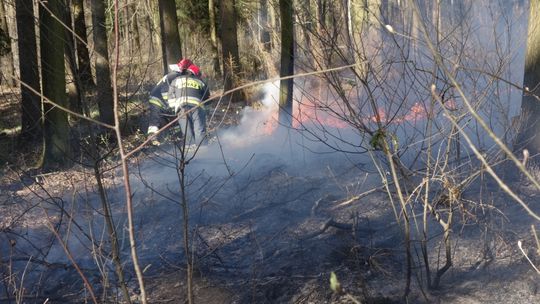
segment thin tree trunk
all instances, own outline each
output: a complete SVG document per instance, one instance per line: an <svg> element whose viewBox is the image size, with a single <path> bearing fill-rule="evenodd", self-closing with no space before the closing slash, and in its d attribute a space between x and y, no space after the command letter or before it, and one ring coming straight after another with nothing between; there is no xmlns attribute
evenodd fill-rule
<svg viewBox="0 0 540 304"><path fill-rule="evenodd" d="M292 0L280 0L279 2L281 17L281 58L280 77L286 77L294 74L294 38L293 15ZM279 103L280 107L279 114L279 121L282 126L287 127L292 127L293 101L292 102L293 92L293 88L294 78L282 79L280 82L280 96Z"/></svg>
<svg viewBox="0 0 540 304"><path fill-rule="evenodd" d="M145 0L144 5L145 3L145 12L144 19L146 26L148 29L148 38L150 42L149 44L150 52L153 53L158 43L162 40L158 38L160 34L155 30L157 26L155 26L157 19L159 22L159 13L156 13L156 7L154 1L149 0Z"/></svg>
<svg viewBox="0 0 540 304"><path fill-rule="evenodd" d="M303 47L303 51L306 57L309 61L310 68L314 70L317 69L317 50L314 49L315 45L312 38L314 31L314 22L316 22L315 18L313 18L314 14L312 12L312 5L311 0L302 0L301 8L301 12L302 20L301 20L303 39L304 40ZM300 45L300 41L298 44Z"/></svg>
<svg viewBox="0 0 540 304"><path fill-rule="evenodd" d="M75 37L76 44L78 67L78 75L84 88L94 88L95 84L92 76L91 67L91 63L88 49L87 32L85 17L83 0L72 0L72 8L74 27L76 38Z"/></svg>
<svg viewBox="0 0 540 304"><path fill-rule="evenodd" d="M118 278L118 283L123 294L125 302L129 304L132 303L129 293L125 278L120 254L120 250L118 242L118 236L110 208L110 204L106 194L105 188L102 182L102 173L100 169L100 162L96 161L94 164L94 176L96 180L102 206L104 219L106 224L111 244L111 256L115 269L116 274ZM94 155L99 158L97 150L94 144ZM97 136L93 133L95 141L97 141Z"/></svg>
<svg viewBox="0 0 540 304"><path fill-rule="evenodd" d="M317 32L320 37L324 37L324 32L327 27L326 24L326 1L324 0L316 0L316 6L315 4L316 9L317 23L316 22L317 28Z"/></svg>
<svg viewBox="0 0 540 304"><path fill-rule="evenodd" d="M2 72L0 76L0 84L6 84L10 86L16 86L15 76L16 78L15 72L13 54L14 54L13 50L11 46L12 40L10 36L10 33L7 20L7 12L4 1L0 2L0 40L0 71Z"/></svg>
<svg viewBox="0 0 540 304"><path fill-rule="evenodd" d="M141 50L141 46L139 29L138 18L139 14L136 6L139 3L135 2L133 3L127 4L126 8L128 13L127 14L130 19L128 19L129 23L130 34L130 38L133 38L136 47L139 53Z"/></svg>
<svg viewBox="0 0 540 304"><path fill-rule="evenodd" d="M259 39L260 43L264 46L264 50L270 53L272 44L271 43L271 37L269 29L269 20L268 16L269 12L268 5L268 0L260 0L259 5L260 3L259 16L259 28L260 26L259 35Z"/></svg>
<svg viewBox="0 0 540 304"><path fill-rule="evenodd" d="M111 84L111 75L110 70L106 28L105 25L105 2L101 0L91 0L92 8L93 33L94 47L96 55L96 60L95 64L97 88L97 99L100 117L100 121L111 125L114 123L113 108L113 94Z"/></svg>
<svg viewBox="0 0 540 304"><path fill-rule="evenodd" d="M348 11L350 23L349 26L349 38L352 45L351 50L353 50L353 54L356 65L353 69L360 79L366 79L367 75L367 70L365 46L363 44L364 37L369 37L366 35L369 24L369 14L364 2L366 0L348 0L348 4L349 6Z"/></svg>
<svg viewBox="0 0 540 304"><path fill-rule="evenodd" d="M209 21L210 25L210 34L211 42L213 57L213 69L215 76L220 75L221 71L219 57L219 52L217 34L216 19L216 15L215 0L208 0Z"/></svg>
<svg viewBox="0 0 540 304"><path fill-rule="evenodd" d="M235 0L221 0L220 4L221 12L221 35L222 55L224 83L224 91L230 90L236 87L238 82L238 71L240 71L240 64L238 48L237 27L237 15L235 7ZM234 94L228 95L227 101L235 100L241 98L241 93L236 93Z"/></svg>
<svg viewBox="0 0 540 304"><path fill-rule="evenodd" d="M148 20L153 23L152 24L153 35L154 39L154 45L159 48L163 49L162 45L163 43L162 39L161 38L162 35L161 28L162 30L161 21L159 10L159 5L157 1L149 0L149 4L152 10L151 11L152 14L150 19Z"/></svg>
<svg viewBox="0 0 540 304"><path fill-rule="evenodd" d="M70 0L68 0L67 4L64 8L64 23L71 29L65 31L65 51L67 63L69 68L68 79L71 78L67 84L68 94L68 102L70 109L78 113L82 113L81 94L81 81L79 75L79 70L76 57L75 42L76 38L74 35L74 31L72 27L73 22L71 10Z"/></svg>

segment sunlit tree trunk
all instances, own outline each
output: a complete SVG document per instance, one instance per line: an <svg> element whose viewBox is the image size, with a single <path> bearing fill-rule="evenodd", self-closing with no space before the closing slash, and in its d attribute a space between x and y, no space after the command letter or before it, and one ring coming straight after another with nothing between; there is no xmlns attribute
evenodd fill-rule
<svg viewBox="0 0 540 304"><path fill-rule="evenodd" d="M213 71L216 76L221 74L221 71L219 57L218 38L216 23L216 4L214 0L208 0L209 21L210 29L210 34L212 51L213 61Z"/></svg>
<svg viewBox="0 0 540 304"><path fill-rule="evenodd" d="M155 25L159 23L159 9L156 9L157 5L153 4L158 3L153 0L138 1L138 5L144 5L143 10L142 8L143 14L142 18L144 20L142 28L148 29L148 33L144 33L143 35L147 35L148 43L145 44L145 46L149 47L151 53L154 53L156 47L160 47L157 45L160 44L159 33L156 29L159 27Z"/></svg>
<svg viewBox="0 0 540 304"><path fill-rule="evenodd" d="M64 28L56 17L61 19L64 4L59 0L50 0L47 2L42 2L39 7L40 17L40 33L42 89L44 97L58 105L66 107L64 51ZM53 105L46 103L44 107L45 118L44 123L44 147L41 164L41 167L46 170L57 168L69 163L69 126L66 112ZM51 12L55 17L51 16Z"/></svg>
<svg viewBox="0 0 540 304"><path fill-rule="evenodd" d="M525 91L522 98L522 112L521 127L516 147L520 154L523 149L527 149L535 163L539 163L540 143L540 0L530 0L528 28L527 45L524 74L524 83Z"/></svg>
<svg viewBox="0 0 540 304"><path fill-rule="evenodd" d="M368 34L370 23L377 22L370 11L370 3L366 0L348 0L349 28L349 38L353 46L351 49L353 49L354 62L357 65L353 68L360 79L365 79L367 76L367 57L366 48L364 44L364 40L369 40L370 38ZM371 9L377 9L371 0Z"/></svg>
<svg viewBox="0 0 540 304"><path fill-rule="evenodd" d="M132 38L135 44L136 49L139 53L141 51L141 47L139 27L139 21L138 23L139 18L139 14L137 10L137 5L138 5L137 1L132 3L128 3L126 6L127 13L129 24L128 24L130 36L130 40Z"/></svg>
<svg viewBox="0 0 540 304"><path fill-rule="evenodd" d="M254 70L257 70L262 67L263 69L261 76L266 77L278 76L278 70L273 58L272 49L272 36L270 32L271 28L270 21L270 17L269 0L258 0L257 18L257 25L256 30L253 34L257 42L254 46L255 46L261 65L258 63L254 66Z"/></svg>
<svg viewBox="0 0 540 304"><path fill-rule="evenodd" d="M221 34L222 56L224 83L224 90L227 91L237 86L238 71L240 71L240 64L238 48L237 27L237 16L235 6L235 0L221 0ZM237 93L228 96L228 100L235 100L241 96L241 95Z"/></svg>
<svg viewBox="0 0 540 304"><path fill-rule="evenodd" d="M132 48L130 39L129 26L129 21L131 17L128 10L129 5L127 4L117 10L118 16L118 20L119 42L125 46L123 49L126 54L130 53Z"/></svg>
<svg viewBox="0 0 540 304"><path fill-rule="evenodd" d="M279 33L276 33L280 22L278 19L279 17L279 13L276 9L276 1L274 0L269 0L268 7L268 15L269 19L268 23L270 35L270 43L272 50L273 51L277 53L280 50L275 46L278 46L280 42L279 39Z"/></svg>
<svg viewBox="0 0 540 304"><path fill-rule="evenodd" d="M302 36L303 41L297 41L299 48L301 45L301 50L304 54L304 56L308 59L310 67L313 69L316 69L316 50L314 50L314 45L312 41L312 37L314 29L313 25L315 21L313 17L312 9L311 0L301 0L300 8L297 13L298 23L301 27Z"/></svg>
<svg viewBox="0 0 540 304"><path fill-rule="evenodd" d="M279 3L281 19L281 56L280 77L285 77L293 75L294 71L294 38L293 15L292 0L280 0ZM280 94L279 103L280 107L279 116L279 121L282 126L287 127L292 127L293 93L293 78L283 79L280 82Z"/></svg>
<svg viewBox="0 0 540 304"><path fill-rule="evenodd" d="M327 12L326 5L326 1L324 0L316 0L315 7L316 18L317 22L316 23L316 27L318 35L324 35L324 31L327 27L326 26L326 10Z"/></svg>
<svg viewBox="0 0 540 304"><path fill-rule="evenodd" d="M37 46L35 26L35 17L33 4L33 0L16 0L16 13L18 40L19 56L19 63L21 86L21 136L24 138L36 139L41 138L42 133L41 116L41 100L38 94L40 91L40 86L38 65Z"/></svg>
<svg viewBox="0 0 540 304"><path fill-rule="evenodd" d="M4 77L0 76L0 84L6 84L10 86L15 86L16 82L14 78L16 77L15 72L14 65L13 52L11 46L11 39L9 34L9 30L7 20L7 11L5 7L6 4L2 1L0 4L0 72L5 73Z"/></svg>
<svg viewBox="0 0 540 304"><path fill-rule="evenodd" d="M78 76L80 80L82 85L86 88L93 88L95 85L92 75L91 70L91 63L88 48L87 33L85 17L84 10L83 0L72 0L72 9L74 25L75 35L76 33L75 43L77 52L78 70L79 75Z"/></svg>
<svg viewBox="0 0 540 304"><path fill-rule="evenodd" d="M105 19L105 2L101 0L91 0L93 29L93 37L96 60L95 64L97 92L97 99L100 117L100 121L112 125L114 124L113 107L113 93L111 83L111 75L110 70L106 28Z"/></svg>
<svg viewBox="0 0 540 304"><path fill-rule="evenodd" d="M271 48L271 37L269 29L269 20L268 16L269 12L268 5L268 0L260 0L259 5L260 5L258 14L259 20L259 41L263 46L266 51L270 52Z"/></svg>
<svg viewBox="0 0 540 304"><path fill-rule="evenodd" d="M167 73L168 65L178 62L182 58L181 43L178 28L178 20L176 10L176 5L174 0L159 0L159 8L162 39L162 51L163 57L164 73Z"/></svg>
<svg viewBox="0 0 540 304"><path fill-rule="evenodd" d="M66 5L64 7L64 24L69 27L69 30L65 30L65 46L66 62L68 66L68 80L66 84L68 92L68 104L70 105L70 109L78 113L82 113L81 97L82 87L76 55L76 38L74 34L74 30L72 27L73 21L71 9L72 5L70 0L66 0Z"/></svg>

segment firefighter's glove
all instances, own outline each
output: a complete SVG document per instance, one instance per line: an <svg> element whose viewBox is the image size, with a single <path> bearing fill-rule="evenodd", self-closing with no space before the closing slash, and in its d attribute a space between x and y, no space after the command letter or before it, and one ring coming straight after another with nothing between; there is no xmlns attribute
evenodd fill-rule
<svg viewBox="0 0 540 304"><path fill-rule="evenodd" d="M159 128L157 126L151 125L148 127L147 134L149 136L158 132Z"/></svg>
<svg viewBox="0 0 540 304"><path fill-rule="evenodd" d="M149 137L157 133L159 129L157 126L149 126L147 132L147 136ZM151 145L155 146L159 146L160 144L156 137L152 139L151 144Z"/></svg>

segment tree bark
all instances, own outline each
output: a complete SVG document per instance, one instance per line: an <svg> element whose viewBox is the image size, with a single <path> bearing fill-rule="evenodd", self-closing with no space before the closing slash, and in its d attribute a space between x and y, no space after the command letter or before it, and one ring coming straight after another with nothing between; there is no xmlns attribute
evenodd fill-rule
<svg viewBox="0 0 540 304"><path fill-rule="evenodd" d="M240 71L240 64L238 48L237 27L237 15L235 5L235 0L220 0L221 16L221 36L222 54L224 85L224 91L227 91L237 87L238 79L238 71ZM240 93L236 92L237 93L228 95L226 101L236 100L242 97Z"/></svg>
<svg viewBox="0 0 540 304"><path fill-rule="evenodd" d="M354 60L356 65L353 69L360 79L365 79L367 76L367 68L366 59L367 55L365 51L365 46L363 46L363 38L368 37L367 32L369 28L369 16L370 16L367 5L369 5L363 0L348 0L349 28L349 39L352 45L350 49L353 51Z"/></svg>
<svg viewBox="0 0 540 304"><path fill-rule="evenodd" d="M94 88L95 84L92 76L91 67L91 63L88 49L87 32L85 17L83 0L72 0L72 6L74 26L76 36L75 40L76 44L78 67L78 76L84 88Z"/></svg>
<svg viewBox="0 0 540 304"><path fill-rule="evenodd" d="M140 34L139 32L138 13L136 5L139 5L135 2L133 3L128 3L126 6L127 14L128 18L132 18L130 23L129 21L128 26L128 27L130 35L130 40L132 37L135 43L135 46L140 53L141 49Z"/></svg>
<svg viewBox="0 0 540 304"><path fill-rule="evenodd" d="M78 113L82 113L81 94L82 94L81 81L79 75L79 70L77 62L76 49L76 38L74 34L72 13L71 10L71 0L67 0L64 9L64 24L69 27L69 30L65 30L65 55L68 66L67 72L68 80L66 84L68 92L68 103L71 110Z"/></svg>
<svg viewBox="0 0 540 304"><path fill-rule="evenodd" d="M0 68L3 75L0 78L0 85L3 84L11 86L15 86L16 82L14 78L16 77L15 72L14 66L13 51L11 47L11 43L12 41L9 33L9 29L7 19L7 13L4 2L0 2Z"/></svg>
<svg viewBox="0 0 540 304"><path fill-rule="evenodd" d="M264 46L264 50L270 53L271 49L271 37L269 29L269 17L268 0L260 0L259 18L259 39L260 43Z"/></svg>
<svg viewBox="0 0 540 304"><path fill-rule="evenodd" d="M40 17L40 37L41 57L43 96L58 105L66 107L65 80L64 47L64 28L56 18L61 19L64 4L59 0L50 0L47 2L41 2L39 7ZM42 156L41 167L45 170L57 169L69 163L69 126L66 112L51 104L45 102L44 107L45 118L44 125L44 148Z"/></svg>
<svg viewBox="0 0 540 304"><path fill-rule="evenodd" d="M96 73L97 99L100 117L100 121L112 125L114 124L113 107L113 95L111 83L111 77L109 61L106 26L105 25L105 2L101 0L91 0L92 14L94 47L96 55L95 68Z"/></svg>
<svg viewBox="0 0 540 304"><path fill-rule="evenodd" d="M208 0L209 21L210 27L210 35L212 48L213 58L213 69L215 76L220 75L221 71L219 57L219 52L217 35L216 19L216 15L215 0Z"/></svg>
<svg viewBox="0 0 540 304"><path fill-rule="evenodd" d="M163 58L164 74L166 74L168 70L168 65L178 62L182 58L181 43L178 28L178 21L175 1L171 0L159 0L159 9L162 38L162 48Z"/></svg>
<svg viewBox="0 0 540 304"><path fill-rule="evenodd" d="M40 83L38 65L37 46L35 26L35 17L33 4L33 0L16 0L16 13L18 40L19 56L19 63L21 86L21 137L24 139L30 139L34 140L42 137L41 112L41 97L35 92L40 93Z"/></svg>
<svg viewBox="0 0 540 304"><path fill-rule="evenodd" d="M292 0L280 0L279 2L281 18L281 54L280 77L286 77L294 74L294 38L293 15ZM279 114L279 123L284 127L292 127L293 101L293 88L294 78L282 79L280 82L280 96L279 103L280 107Z"/></svg>
<svg viewBox="0 0 540 304"><path fill-rule="evenodd" d="M528 28L527 47L524 72L524 81L523 85L525 89L522 99L522 103L521 124L517 142L515 149L521 154L521 150L528 149L533 163L538 163L540 159L540 87L540 0L530 0Z"/></svg>
<svg viewBox="0 0 540 304"><path fill-rule="evenodd" d="M159 27L155 25L159 22L159 9L156 9L155 1L151 0L144 0L144 22L145 26L148 30L149 47L150 53L154 53L156 47L159 47L158 44L161 41L160 36L160 33L155 29Z"/></svg>

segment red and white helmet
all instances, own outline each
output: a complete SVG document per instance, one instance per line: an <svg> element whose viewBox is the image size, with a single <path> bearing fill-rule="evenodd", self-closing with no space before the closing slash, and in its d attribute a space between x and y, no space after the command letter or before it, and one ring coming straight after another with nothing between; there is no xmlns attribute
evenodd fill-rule
<svg viewBox="0 0 540 304"><path fill-rule="evenodd" d="M197 65L193 64L191 64L187 69L187 71L198 77L202 76L201 75L201 72L199 67Z"/></svg>
<svg viewBox="0 0 540 304"><path fill-rule="evenodd" d="M189 66L193 65L192 61L190 59L184 58L177 63L180 71L183 72L187 69L189 68Z"/></svg>

